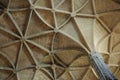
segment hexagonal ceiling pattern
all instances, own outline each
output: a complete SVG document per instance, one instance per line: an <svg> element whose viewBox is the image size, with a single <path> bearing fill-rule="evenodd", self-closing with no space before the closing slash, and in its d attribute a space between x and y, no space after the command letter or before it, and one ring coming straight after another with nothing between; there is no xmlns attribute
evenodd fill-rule
<svg viewBox="0 0 120 80"><path fill-rule="evenodd" d="M120 40L120 5L111 0L8 0L0 0L0 1L6 8L0 10L0 80L99 80L92 67L90 66L88 58L88 54L93 51L96 51L101 54L103 59L109 68L116 77L120 79Z"/></svg>

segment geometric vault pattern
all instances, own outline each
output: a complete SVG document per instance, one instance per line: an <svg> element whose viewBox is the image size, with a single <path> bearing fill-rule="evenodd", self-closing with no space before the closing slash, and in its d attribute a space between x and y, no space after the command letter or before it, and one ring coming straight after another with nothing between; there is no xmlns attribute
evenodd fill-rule
<svg viewBox="0 0 120 80"><path fill-rule="evenodd" d="M8 0L10 1L4 0L0 0L3 4L7 6L4 10L0 10L0 80L98 80L98 78L91 66L89 65L89 61L87 56L90 52L95 51L101 53L102 57L107 65L108 65L113 74L119 79L120 79L120 40L120 5L111 0Z"/></svg>

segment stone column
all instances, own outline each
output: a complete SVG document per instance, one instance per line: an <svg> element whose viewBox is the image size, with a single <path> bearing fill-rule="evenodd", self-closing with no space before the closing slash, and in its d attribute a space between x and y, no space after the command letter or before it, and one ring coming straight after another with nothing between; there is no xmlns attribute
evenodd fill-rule
<svg viewBox="0 0 120 80"><path fill-rule="evenodd" d="M93 53L89 54L90 63L98 76L100 79L101 80L117 80L115 77L110 71L107 66L102 59L99 54L100 53L92 52Z"/></svg>

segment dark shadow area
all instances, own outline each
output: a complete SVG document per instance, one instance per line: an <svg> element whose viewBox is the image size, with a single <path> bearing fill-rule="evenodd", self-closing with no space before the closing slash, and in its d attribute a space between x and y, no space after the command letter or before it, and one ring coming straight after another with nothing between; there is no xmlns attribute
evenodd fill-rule
<svg viewBox="0 0 120 80"><path fill-rule="evenodd" d="M120 4L120 0L114 0L112 1L116 1L115 2Z"/></svg>

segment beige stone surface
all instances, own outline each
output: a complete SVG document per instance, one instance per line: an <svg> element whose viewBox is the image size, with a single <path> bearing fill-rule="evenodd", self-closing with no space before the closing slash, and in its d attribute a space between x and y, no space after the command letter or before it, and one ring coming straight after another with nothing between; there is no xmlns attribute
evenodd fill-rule
<svg viewBox="0 0 120 80"><path fill-rule="evenodd" d="M5 9L0 9L0 80L99 80L93 69L89 64L88 55L92 51L96 51L101 54L103 59L109 68L116 77L120 80L120 23L120 4L116 3L112 0L0 0L6 7Z"/></svg>

